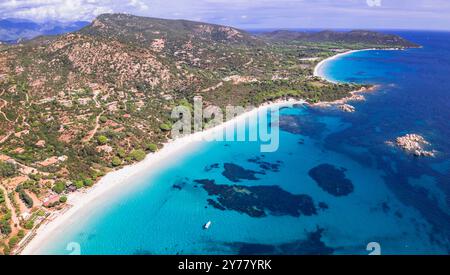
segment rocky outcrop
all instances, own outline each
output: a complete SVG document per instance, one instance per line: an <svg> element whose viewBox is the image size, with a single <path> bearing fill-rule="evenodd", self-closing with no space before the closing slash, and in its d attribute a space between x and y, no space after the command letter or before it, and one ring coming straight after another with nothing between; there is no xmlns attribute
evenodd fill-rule
<svg viewBox="0 0 450 275"><path fill-rule="evenodd" d="M223 78L223 81L229 82L230 81L234 83L232 84L238 85L236 84L245 83L250 83L259 81L256 78L248 76L233 75L228 77Z"/></svg>
<svg viewBox="0 0 450 275"><path fill-rule="evenodd" d="M352 113L356 111L356 108L348 103L351 102L364 101L366 100L365 96L360 93L374 92L379 86L375 85L374 86L366 87L361 87L360 89L350 92L350 95L346 97L333 101L324 101L312 104L314 105L312 106L319 107L327 108L331 107L335 107L342 111Z"/></svg>
<svg viewBox="0 0 450 275"><path fill-rule="evenodd" d="M339 105L338 108L343 111L345 112L349 112L350 113L355 112L355 110L356 110L354 106L347 104L342 104L344 105Z"/></svg>
<svg viewBox="0 0 450 275"><path fill-rule="evenodd" d="M427 150L424 148L430 146L430 143L423 137L417 134L407 134L407 135L396 138L396 140L395 144L402 149L419 157L421 156L428 157L434 157L437 151L433 150Z"/></svg>

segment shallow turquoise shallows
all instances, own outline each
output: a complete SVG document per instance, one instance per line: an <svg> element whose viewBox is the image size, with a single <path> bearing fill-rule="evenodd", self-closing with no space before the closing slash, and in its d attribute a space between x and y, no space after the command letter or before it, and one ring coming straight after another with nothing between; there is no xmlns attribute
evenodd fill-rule
<svg viewBox="0 0 450 275"><path fill-rule="evenodd" d="M204 143L193 153L187 153L169 166L109 194L82 211L56 232L38 252L46 254L71 254L66 248L69 243L78 243L83 254L368 254L367 245L373 241L380 245L382 254L448 254L450 250L450 50L450 33L428 32L401 32L400 35L424 46L420 49L411 49L403 51L365 51L343 56L327 64L324 69L328 78L335 81L380 84L379 90L366 96L367 101L354 103L356 113L346 113L333 109L323 109L300 106L282 109L280 121L281 146L275 153L261 153L258 142L224 142ZM385 143L407 133L416 133L424 136L438 152L436 158L417 158ZM206 230L202 226L209 221L212 225Z"/></svg>

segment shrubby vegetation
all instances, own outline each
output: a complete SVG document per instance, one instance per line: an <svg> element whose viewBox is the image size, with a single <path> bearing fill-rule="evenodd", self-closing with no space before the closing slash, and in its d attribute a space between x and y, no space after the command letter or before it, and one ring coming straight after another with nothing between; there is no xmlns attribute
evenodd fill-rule
<svg viewBox="0 0 450 275"><path fill-rule="evenodd" d="M84 182L81 180L76 180L74 183L75 187L78 189L80 189L84 187Z"/></svg>
<svg viewBox="0 0 450 275"><path fill-rule="evenodd" d="M141 161L141 160L145 159L146 155L146 152L143 150L140 149L136 150L132 150L130 154L130 156L133 160L137 161Z"/></svg>
<svg viewBox="0 0 450 275"><path fill-rule="evenodd" d="M4 191L0 189L0 235L9 235L12 231L11 225L10 224L11 214L11 210L7 209L6 206L6 199Z"/></svg>
<svg viewBox="0 0 450 275"><path fill-rule="evenodd" d="M5 178L14 176L17 174L17 170L15 165L11 163L7 162L0 161L0 177L1 177Z"/></svg>
<svg viewBox="0 0 450 275"><path fill-rule="evenodd" d="M147 145L147 149L152 152L156 152L158 150L158 146L156 144L152 143L151 143Z"/></svg>
<svg viewBox="0 0 450 275"><path fill-rule="evenodd" d="M102 135L99 135L97 139L98 143L102 145L107 143L108 142L108 138L106 136Z"/></svg>
<svg viewBox="0 0 450 275"><path fill-rule="evenodd" d="M84 186L88 187L93 186L94 182L92 179L88 178L84 179L83 182Z"/></svg>
<svg viewBox="0 0 450 275"><path fill-rule="evenodd" d="M53 191L57 193L57 194L61 194L66 188L66 186L64 182L62 181L58 181L54 184L53 189Z"/></svg>
<svg viewBox="0 0 450 275"><path fill-rule="evenodd" d="M114 158L113 156L112 162L111 162L114 167L120 166L122 163L122 161L119 157L115 156Z"/></svg>
<svg viewBox="0 0 450 275"><path fill-rule="evenodd" d="M164 131L169 131L171 130L171 126L170 125L166 123L162 123L161 125L160 123L160 129Z"/></svg>

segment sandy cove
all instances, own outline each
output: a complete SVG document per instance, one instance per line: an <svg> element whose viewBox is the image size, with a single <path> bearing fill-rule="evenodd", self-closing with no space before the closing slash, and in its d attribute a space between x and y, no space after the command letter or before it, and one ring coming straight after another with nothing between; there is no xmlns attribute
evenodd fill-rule
<svg viewBox="0 0 450 275"><path fill-rule="evenodd" d="M332 101L324 101L312 104L310 106L319 107L323 107L321 108L336 106L340 109L347 112L355 112L354 106L348 105L348 102L355 101L364 101L365 97L361 93L373 92L377 90L380 86L378 85L374 85L368 88L362 87L361 89L350 92L350 95L344 98L338 100ZM323 72L323 68L326 63L334 60L343 56L351 54L357 52L369 51L378 50L404 50L400 48L392 48L382 49L368 48L370 49L352 50L348 51L337 54L323 60L318 63L314 69L314 76L325 80L332 83L337 83L337 82L327 79Z"/></svg>
<svg viewBox="0 0 450 275"><path fill-rule="evenodd" d="M183 137L175 140L171 140L164 144L163 148L156 153L148 154L146 158L142 161L111 172L107 174L97 183L91 188L77 191L68 195L68 202L64 208L49 215L38 227L27 234L14 252L17 254L28 255L37 253L39 247L46 242L48 238L76 214L107 192L126 184L134 179L139 179L139 177L148 175L150 170L156 171L169 163L174 159L179 158L180 154L186 154L194 151L204 141L213 140L217 133L223 131L228 127L244 121L249 117L256 114L261 111L271 108L290 106L294 104L302 104L306 102L290 99L281 101L269 102L263 105L212 128Z"/></svg>
<svg viewBox="0 0 450 275"><path fill-rule="evenodd" d="M343 56L351 54L357 52L380 50L404 50L400 48L375 49L377 48L366 48L368 49L355 50L351 50L340 53L337 54L325 59L321 61L315 66L313 75L316 77L319 77L329 82L336 83L335 81L332 81L326 78L323 73L323 66L330 61L334 60Z"/></svg>
<svg viewBox="0 0 450 275"><path fill-rule="evenodd" d="M367 49L363 50L352 50L340 53L332 56L321 61L315 66L313 76L321 78L329 82L335 83L335 82L328 79L324 76L323 71L322 71L325 64L340 57L360 51L370 50L372 49Z"/></svg>

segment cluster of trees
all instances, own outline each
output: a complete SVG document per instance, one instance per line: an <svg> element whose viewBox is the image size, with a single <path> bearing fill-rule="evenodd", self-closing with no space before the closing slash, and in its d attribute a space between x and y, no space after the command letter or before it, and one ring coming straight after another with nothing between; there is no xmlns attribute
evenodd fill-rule
<svg viewBox="0 0 450 275"><path fill-rule="evenodd" d="M0 190L0 234L5 235L9 235L12 231L10 223L11 217L11 211L7 208L5 204L6 200L5 194L3 190Z"/></svg>
<svg viewBox="0 0 450 275"><path fill-rule="evenodd" d="M156 144L152 143L151 143L147 145L147 149L152 152L156 152L158 150L158 146Z"/></svg>
<svg viewBox="0 0 450 275"><path fill-rule="evenodd" d="M8 245L3 244L3 254L7 255L10 254L11 250L25 237L25 231L21 229L21 230L18 231L17 235L11 237L8 242Z"/></svg>
<svg viewBox="0 0 450 275"><path fill-rule="evenodd" d="M112 160L112 165L115 167L120 166L122 163L122 159L117 156L114 156Z"/></svg>
<svg viewBox="0 0 450 275"><path fill-rule="evenodd" d="M144 150L140 149L135 149L137 150L133 150L130 152L130 156L133 160L138 161L142 161L146 156L146 152Z"/></svg>
<svg viewBox="0 0 450 275"><path fill-rule="evenodd" d="M78 189L80 189L84 187L90 187L94 185L94 180L86 177L87 178L79 179L81 180L76 180L73 182L73 186L74 186ZM60 180L56 182L55 183L52 188L53 191L58 194L61 194L66 190L67 186L66 182L61 180Z"/></svg>
<svg viewBox="0 0 450 275"><path fill-rule="evenodd" d="M103 145L107 143L108 142L108 138L106 136L102 135L101 135L97 137L97 140L100 145Z"/></svg>
<svg viewBox="0 0 450 275"><path fill-rule="evenodd" d="M60 194L66 189L66 185L65 182L61 181L56 181L54 185L52 189L54 189L52 190L58 194Z"/></svg>
<svg viewBox="0 0 450 275"><path fill-rule="evenodd" d="M65 196L60 196L58 201L56 201L52 203L47 206L48 208L52 208L60 205L66 203L68 198ZM31 226L30 229L34 226L34 219L30 219L27 223L30 223L29 227L30 226ZM25 223L25 228L27 228L28 229L26 224Z"/></svg>
<svg viewBox="0 0 450 275"><path fill-rule="evenodd" d="M0 177L5 178L11 177L16 175L17 174L17 170L16 166L12 163L8 162L0 161Z"/></svg>
<svg viewBox="0 0 450 275"><path fill-rule="evenodd" d="M3 216L0 220L0 233L4 235L9 235L12 231L12 229L9 220L8 220L4 217Z"/></svg>
<svg viewBox="0 0 450 275"><path fill-rule="evenodd" d="M7 235L8 235L12 232L10 224L11 214L10 210L6 208L5 202L6 202L5 194L2 189L1 191L0 189L0 234Z"/></svg>
<svg viewBox="0 0 450 275"><path fill-rule="evenodd" d="M23 185L18 185L15 191L19 194L19 198L23 201L27 208L32 208L33 206L33 201L31 197L25 192L25 189Z"/></svg>
<svg viewBox="0 0 450 275"><path fill-rule="evenodd" d="M161 125L160 123L160 128L161 130L166 132L171 130L171 126L167 123L162 123Z"/></svg>
<svg viewBox="0 0 450 275"><path fill-rule="evenodd" d="M321 101L332 101L343 98L349 95L349 92L356 90L363 87L359 85L347 84L335 84L315 82L316 83L300 82L296 82L288 83L285 81L272 82L268 83L261 83L254 87L255 89L255 93L249 95L250 97L248 101L253 105L258 105L264 102L285 97L290 97L304 99L312 103L315 103Z"/></svg>
<svg viewBox="0 0 450 275"><path fill-rule="evenodd" d="M115 167L122 165L124 160L128 162L135 161L141 161L145 159L147 153L145 150L141 149L133 149L128 155L126 152L123 148L118 148L116 156L113 157L111 161L112 166ZM157 151L158 151L158 145L154 143L150 143L146 145L146 149L149 151L153 153Z"/></svg>
<svg viewBox="0 0 450 275"><path fill-rule="evenodd" d="M5 195L3 191L4 190L0 190L0 205L4 204L6 200Z"/></svg>

